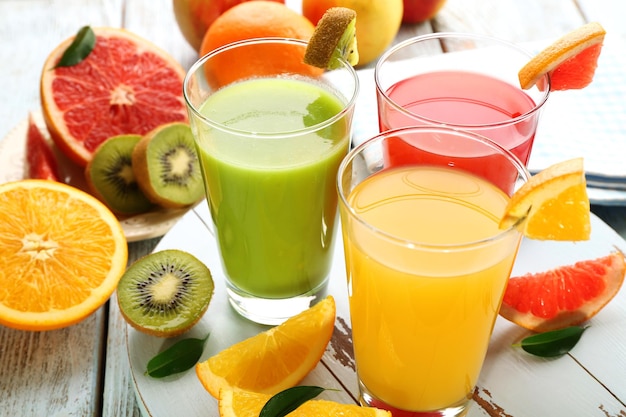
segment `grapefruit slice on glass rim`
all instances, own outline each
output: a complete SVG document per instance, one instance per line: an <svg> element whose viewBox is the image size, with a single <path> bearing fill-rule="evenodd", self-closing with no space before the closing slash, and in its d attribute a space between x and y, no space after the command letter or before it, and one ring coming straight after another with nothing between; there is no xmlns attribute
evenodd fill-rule
<svg viewBox="0 0 626 417"><path fill-rule="evenodd" d="M550 75L550 91L576 89L581 89L590 84L594 76L606 32L598 22L592 22L575 29L557 40L532 58L518 73L521 88L530 89L545 73Z"/></svg>
<svg viewBox="0 0 626 417"><path fill-rule="evenodd" d="M96 39L94 48L86 58L73 66L55 67L63 54L73 41L73 36L59 44L49 55L42 70L40 84L41 103L46 124L53 140L62 152L80 166L84 167L99 144L111 136L122 134L145 134L165 122L187 121L186 109L182 94L182 85L185 73L181 65L166 52L148 41L124 29L101 27L93 29Z"/></svg>
<svg viewBox="0 0 626 417"><path fill-rule="evenodd" d="M535 332L542 332L559 329L584 323L597 314L618 292L623 284L626 267L624 255L620 252L614 252L606 256L583 261L542 272L511 278L508 283L500 310L500 315L510 321Z"/></svg>

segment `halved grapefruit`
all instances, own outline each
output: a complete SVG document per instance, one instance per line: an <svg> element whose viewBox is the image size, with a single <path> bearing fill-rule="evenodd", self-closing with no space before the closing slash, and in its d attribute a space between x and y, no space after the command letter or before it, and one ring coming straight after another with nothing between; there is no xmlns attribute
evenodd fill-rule
<svg viewBox="0 0 626 417"><path fill-rule="evenodd" d="M61 176L58 168L58 164L55 156L50 146L39 128L35 122L33 114L29 114L26 143L26 159L27 167L26 172L27 178L34 179L43 179L56 181L60 181Z"/></svg>
<svg viewBox="0 0 626 417"><path fill-rule="evenodd" d="M614 252L604 257L582 261L543 272L510 278L500 311L501 316L521 326L536 332L545 332L583 323L598 313L618 292L622 285L626 271L625 255L620 252Z"/></svg>
<svg viewBox="0 0 626 417"><path fill-rule="evenodd" d="M592 22L575 29L557 40L532 58L518 73L520 85L523 89L529 89L545 74L550 74L550 91L558 90L581 89L587 86L593 79L602 47L605 34L605 30L598 22Z"/></svg>
<svg viewBox="0 0 626 417"><path fill-rule="evenodd" d="M166 52L148 41L126 30L108 27L93 28L96 38L95 47L86 58L77 64L69 67L54 67L73 40L73 36L60 44L49 55L44 65L40 82L41 102L45 121L52 138L61 151L80 166L85 166L100 143L112 136L123 134L144 134L166 122L187 121L187 115L182 92L182 85L185 73L181 65Z"/></svg>

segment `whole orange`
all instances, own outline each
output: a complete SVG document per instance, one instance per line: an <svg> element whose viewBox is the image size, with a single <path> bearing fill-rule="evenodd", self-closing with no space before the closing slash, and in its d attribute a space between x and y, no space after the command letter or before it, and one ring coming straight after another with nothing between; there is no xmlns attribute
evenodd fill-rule
<svg viewBox="0 0 626 417"><path fill-rule="evenodd" d="M302 0L302 12L313 24L317 23L327 9L334 7L346 7L356 11L356 34L359 56L359 67L374 61L393 41L398 33L403 15L403 0Z"/></svg>
<svg viewBox="0 0 626 417"><path fill-rule="evenodd" d="M217 18L206 32L200 50L202 56L218 48L233 42L256 38L269 37L292 38L303 40L308 40L314 32L315 27L307 18L281 3L262 0L243 2L231 8ZM261 46L241 48L216 57L210 61L210 82L224 85L236 80L257 76L270 75L285 71L308 75L317 75L320 71L303 63L304 48L299 48L293 45L261 45ZM205 68L209 71L209 63Z"/></svg>

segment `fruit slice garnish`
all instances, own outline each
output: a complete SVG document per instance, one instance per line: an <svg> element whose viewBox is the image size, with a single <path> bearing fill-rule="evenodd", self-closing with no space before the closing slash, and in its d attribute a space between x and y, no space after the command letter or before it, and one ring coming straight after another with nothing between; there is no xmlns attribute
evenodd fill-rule
<svg viewBox="0 0 626 417"><path fill-rule="evenodd" d="M539 240L560 240L573 241L588 240L591 232L590 217L590 204L586 189L586 182L583 167L583 158L576 158L552 165L531 177L511 198L500 221L499 228L506 229L515 225L520 228L526 237Z"/></svg>
<svg viewBox="0 0 626 417"><path fill-rule="evenodd" d="M32 114L29 114L28 123L26 147L27 176L31 179L44 179L48 180L59 181L61 177L56 158L50 146L39 128L35 122Z"/></svg>
<svg viewBox="0 0 626 417"><path fill-rule="evenodd" d="M235 388L272 395L296 385L315 367L320 360L333 333L335 318L335 302L331 295L317 304L277 326L237 343L196 365L196 372L203 386L215 399L219 398L220 390Z"/></svg>
<svg viewBox="0 0 626 417"><path fill-rule="evenodd" d="M551 90L581 89L587 86L593 79L605 34L604 28L598 22L592 22L570 32L557 40L535 56L520 70L518 74L521 88L530 89L544 74L550 74Z"/></svg>
<svg viewBox="0 0 626 417"><path fill-rule="evenodd" d="M345 416L360 417L391 417L391 413L387 411L371 407L362 407L354 404L348 405L326 400L311 400L302 404L295 410L288 414L291 417ZM268 394L256 393L242 390L224 389L220 391L219 404L219 409L220 417L258 417L264 405L272 396Z"/></svg>
<svg viewBox="0 0 626 417"><path fill-rule="evenodd" d="M305 63L321 68L328 69L333 69L339 67L339 58L344 58L350 65L354 66L358 64L359 58L357 46L356 31L356 12L351 9L343 7L332 7L327 10L317 24L314 32L309 41L304 58Z"/></svg>
<svg viewBox="0 0 626 417"><path fill-rule="evenodd" d="M511 278L508 284L500 311L501 316L523 327L538 332L554 330L583 323L595 315L617 294L623 282L626 271L626 263L622 252L614 252L607 256L560 267L548 271Z"/></svg>
<svg viewBox="0 0 626 417"><path fill-rule="evenodd" d="M127 242L120 224L110 210L96 198L74 187L53 181L43 180L21 180L0 185L0 284L0 324L22 330L49 330L65 327L81 321L105 303L115 289L126 267L128 253Z"/></svg>
<svg viewBox="0 0 626 417"><path fill-rule="evenodd" d="M214 283L209 268L192 254L179 250L171 249L155 252L136 261L129 267L120 280L117 288L118 304L123 317L134 328L144 333L160 337L174 337L186 332L200 319L208 307L214 291Z"/></svg>
<svg viewBox="0 0 626 417"><path fill-rule="evenodd" d="M53 140L59 149L81 167L86 166L97 146L110 137L122 134L145 134L161 124L176 121L187 121L187 114L182 92L182 87L185 71L181 65L167 53L148 41L128 31L116 28L104 27L92 29L96 36L95 46L86 58L74 65L54 68L72 41L73 37L59 44L48 56L41 72L40 89L41 103L46 124Z"/></svg>

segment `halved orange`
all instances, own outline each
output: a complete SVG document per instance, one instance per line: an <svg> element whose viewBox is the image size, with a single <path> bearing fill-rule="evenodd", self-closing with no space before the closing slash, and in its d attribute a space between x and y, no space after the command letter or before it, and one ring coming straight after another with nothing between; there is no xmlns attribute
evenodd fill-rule
<svg viewBox="0 0 626 417"><path fill-rule="evenodd" d="M500 311L501 316L525 328L539 332L553 330L583 323L598 313L618 292L622 285L626 271L626 263L622 252L614 252L607 256L596 259L583 261L544 272L510 278Z"/></svg>
<svg viewBox="0 0 626 417"><path fill-rule="evenodd" d="M509 201L499 225L502 230L517 224L522 230L526 237L539 240L562 240L573 241L588 240L591 232L590 217L590 204L587 192L582 158L576 158L555 164L541 171L535 175L516 192Z"/></svg>
<svg viewBox="0 0 626 417"><path fill-rule="evenodd" d="M320 360L333 333L335 318L335 302L331 295L317 304L277 326L237 343L196 365L196 372L203 386L215 399L219 398L220 390L235 388L272 395L296 385L315 367Z"/></svg>
<svg viewBox="0 0 626 417"><path fill-rule="evenodd" d="M530 89L544 74L550 74L551 90L557 90L580 89L586 87L593 79L606 32L598 22L592 22L575 29L557 40L535 56L520 70L518 74L521 88Z"/></svg>
<svg viewBox="0 0 626 417"><path fill-rule="evenodd" d="M182 85L186 70L168 53L147 40L127 30L110 27L92 28L97 39L94 48L86 58L76 65L65 67L56 67L57 63L74 39L70 38L60 43L48 56L41 72L40 87L40 98L45 121L51 136L58 148L79 166L84 167L91 158L96 148L108 138L123 134L133 134L144 135L163 123L188 120L182 92Z"/></svg>
<svg viewBox="0 0 626 417"><path fill-rule="evenodd" d="M342 417L346 416L357 417L391 417L391 412L370 407L362 407L354 404L348 405L326 400L309 400L287 415L290 417ZM258 417L264 405L272 396L268 394L257 393L241 390L224 389L220 391L219 404L219 409L220 417Z"/></svg>
<svg viewBox="0 0 626 417"><path fill-rule="evenodd" d="M21 180L0 185L0 324L22 330L49 330L68 326L84 319L106 302L114 290L126 267L127 261L127 242L120 224L116 218L106 206L94 197L78 189L65 184L46 180Z"/></svg>

